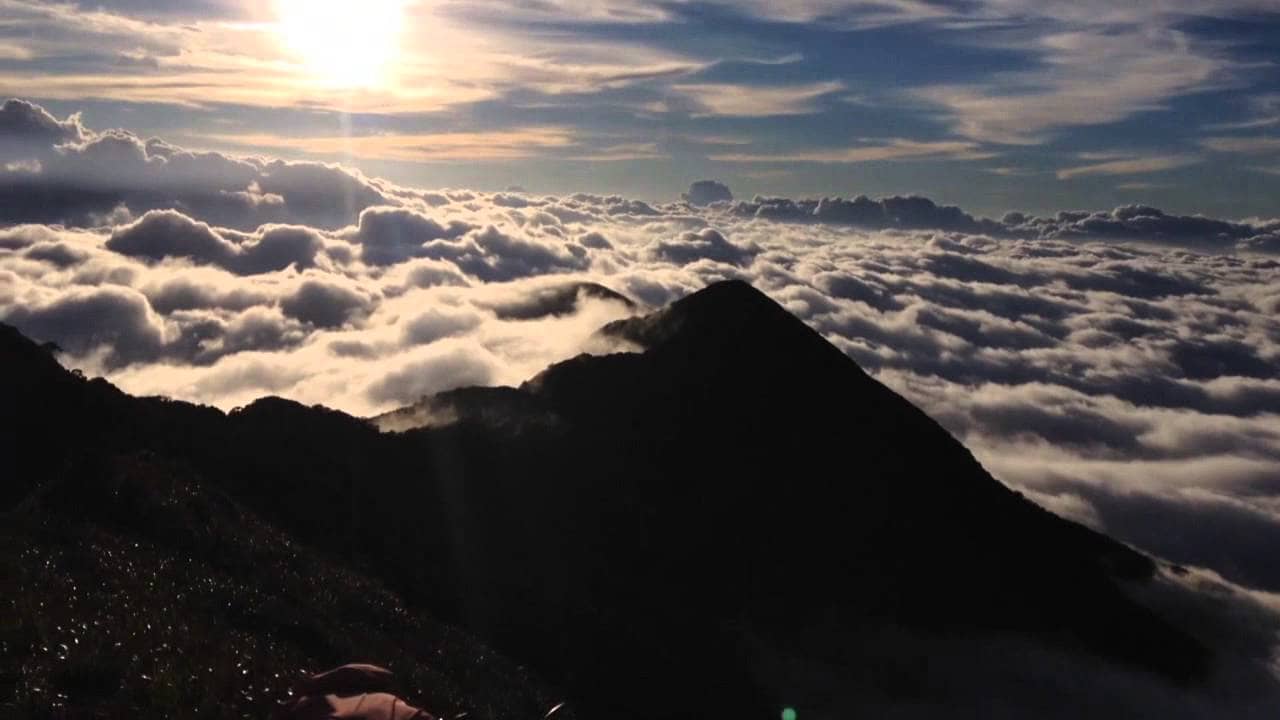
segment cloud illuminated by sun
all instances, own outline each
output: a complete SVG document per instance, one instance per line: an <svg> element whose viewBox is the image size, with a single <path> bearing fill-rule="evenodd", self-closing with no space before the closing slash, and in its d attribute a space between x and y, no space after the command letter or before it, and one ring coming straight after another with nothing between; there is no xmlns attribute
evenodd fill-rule
<svg viewBox="0 0 1280 720"><path fill-rule="evenodd" d="M401 34L403 30L405 0L276 0L277 29L284 49L304 64L308 73L321 85L344 88L373 88L387 85L400 54Z"/></svg>

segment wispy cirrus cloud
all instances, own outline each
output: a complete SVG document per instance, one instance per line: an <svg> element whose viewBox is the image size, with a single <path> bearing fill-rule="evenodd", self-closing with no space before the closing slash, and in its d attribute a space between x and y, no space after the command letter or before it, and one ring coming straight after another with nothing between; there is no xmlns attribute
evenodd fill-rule
<svg viewBox="0 0 1280 720"><path fill-rule="evenodd" d="M512 86L553 93L600 89L692 71L703 65L684 54L633 43L623 53L618 45L584 35L559 36L553 45L505 26L476 27L448 9L419 2L401 2L400 27L386 38L388 66L377 82L356 86L338 85L290 47L286 31L268 5L227 6L226 12L189 17L185 14L145 13L142 18L108 4L87 12L73 5L15 0L3 0L9 24L21 30L9 42L12 56L26 61L0 71L0 82L12 93L51 99L109 99L134 102L177 103L197 107L220 102L264 107L299 106L368 112L427 112L495 97ZM353 38L342 38L340 26L323 30L334 35L331 56L370 51ZM320 69L343 67L337 59Z"/></svg>
<svg viewBox="0 0 1280 720"><path fill-rule="evenodd" d="M958 16L957 11L943 3L926 0L790 0L783 2L769 2L765 0L746 0L739 5L754 16L790 22L809 22L822 21L852 28L865 29L903 24L953 19Z"/></svg>
<svg viewBox="0 0 1280 720"><path fill-rule="evenodd" d="M1202 140L1201 144L1206 148L1217 152L1246 154L1280 152L1280 137L1268 136L1238 136L1234 137L1213 137Z"/></svg>
<svg viewBox="0 0 1280 720"><path fill-rule="evenodd" d="M929 86L910 91L912 95L941 109L954 132L980 141L1027 146L1044 140L1050 133L1074 126L1098 125L1120 121L1140 112L1159 109L1169 99L1194 91L1206 89L1225 79L1230 62L1210 51L1194 52L1187 38L1177 31L1136 28L1104 34L1076 31L1011 42L1013 46L1040 56L1040 69L1002 73L982 84Z"/></svg>
<svg viewBox="0 0 1280 720"><path fill-rule="evenodd" d="M1251 110L1250 115L1244 119L1233 121L1209 124L1207 128L1213 130L1244 130L1275 127L1280 125L1280 93L1264 93L1248 99L1248 104Z"/></svg>
<svg viewBox="0 0 1280 720"><path fill-rule="evenodd" d="M966 141L915 141L902 138L894 138L886 141L872 141L860 146L773 154L760 154L748 152L715 153L709 156L712 160L737 163L811 163L836 164L931 158L942 158L956 160L973 160L994 157L994 153L983 151L978 143Z"/></svg>
<svg viewBox="0 0 1280 720"><path fill-rule="evenodd" d="M573 129L554 127L534 127L489 131L468 131L404 134L346 135L313 137L279 134L211 134L203 137L219 143L246 148L258 148L277 151L286 150L324 157L362 158L424 162L509 160L537 156L551 149L565 148L575 144Z"/></svg>
<svg viewBox="0 0 1280 720"><path fill-rule="evenodd" d="M696 113L704 115L755 117L798 115L814 112L817 108L817 101L826 96L843 91L846 85L839 81L825 81L810 84L775 86L709 83L689 83L672 85L671 90L681 94L698 109Z"/></svg>
<svg viewBox="0 0 1280 720"><path fill-rule="evenodd" d="M1145 191L1171 187L1168 183L1140 182L1129 182L1121 183L1116 186L1117 190L1136 191Z"/></svg>
<svg viewBox="0 0 1280 720"><path fill-rule="evenodd" d="M1199 157L1191 155L1165 155L1161 156L1125 157L1060 169L1055 173L1058 179L1067 180L1079 177L1100 175L1105 176L1146 174L1184 167L1202 161Z"/></svg>

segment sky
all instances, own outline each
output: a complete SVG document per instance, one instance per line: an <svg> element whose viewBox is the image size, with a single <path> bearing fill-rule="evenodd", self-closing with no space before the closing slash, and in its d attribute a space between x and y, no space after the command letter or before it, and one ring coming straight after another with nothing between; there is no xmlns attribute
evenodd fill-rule
<svg viewBox="0 0 1280 720"><path fill-rule="evenodd" d="M1156 0L1119 4L1102 0L751 0L729 3L629 0L452 1L448 0L202 0L166 3L159 0L0 1L0 93L37 102L61 118L78 111L92 127L123 127L193 148L340 162L408 186L559 193L590 191L662 202L694 180L711 177L728 183L740 197L922 194L991 218L1012 211L1040 214L1137 204L1237 220L1277 215L1280 175L1280 5L1276 0Z"/></svg>
<svg viewBox="0 0 1280 720"><path fill-rule="evenodd" d="M875 377L938 419L998 478L1049 509L1195 570L1196 581L1254 604L1280 620L1280 234L1280 9L1275 0L1154 0L1145 3L903 0L706 3L626 0L274 2L107 0L70 4L0 0L0 320L62 348L61 362L141 395L160 394L229 409L272 394L369 417L458 386L516 384L577 353L618 351L594 333L606 322L660 307L719 279L745 279L796 314ZM633 305L613 301L590 282L623 294Z"/></svg>

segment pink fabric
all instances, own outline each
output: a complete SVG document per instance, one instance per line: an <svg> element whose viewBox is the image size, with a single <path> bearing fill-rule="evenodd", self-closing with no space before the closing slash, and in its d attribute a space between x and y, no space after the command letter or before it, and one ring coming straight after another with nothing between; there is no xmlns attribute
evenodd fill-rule
<svg viewBox="0 0 1280 720"><path fill-rule="evenodd" d="M378 666L366 664L348 664L313 676L301 683L297 689L300 695L315 695L333 693L344 695L372 692L387 692L394 688L394 677L390 671Z"/></svg>
<svg viewBox="0 0 1280 720"><path fill-rule="evenodd" d="M291 720L435 720L431 715L406 703L396 696L386 693L367 693L347 696L329 695L304 697L296 703L285 716Z"/></svg>
<svg viewBox="0 0 1280 720"><path fill-rule="evenodd" d="M316 675L301 683L298 688L301 697L283 711L281 717L285 720L436 720L432 715L410 705L398 697L388 692L393 686L393 675L386 669L371 665L353 665L344 666Z"/></svg>

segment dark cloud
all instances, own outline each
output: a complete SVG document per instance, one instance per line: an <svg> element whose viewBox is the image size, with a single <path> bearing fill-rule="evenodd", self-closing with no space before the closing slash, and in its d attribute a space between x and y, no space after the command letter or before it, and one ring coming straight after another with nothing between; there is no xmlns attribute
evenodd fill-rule
<svg viewBox="0 0 1280 720"><path fill-rule="evenodd" d="M410 210L391 207L374 207L363 210L360 214L354 238L362 247L362 258L366 263L374 265L393 265L412 258L428 256L425 246L428 242L441 239L455 239L472 229L470 225L458 221L442 224L431 218Z"/></svg>
<svg viewBox="0 0 1280 720"><path fill-rule="evenodd" d="M321 328L336 328L361 317L372 309L373 303L368 297L345 286L314 279L305 281L294 291L281 299L280 306L285 315Z"/></svg>
<svg viewBox="0 0 1280 720"><path fill-rule="evenodd" d="M491 202L495 205L500 207L515 208L526 208L532 205L541 204L522 195L515 195L503 193L499 193L491 196Z"/></svg>
<svg viewBox="0 0 1280 720"><path fill-rule="evenodd" d="M190 276L178 276L142 290L152 306L158 313L167 314L180 310L211 309L244 310L254 306L269 304L270 296L263 292L238 287L222 288L211 282L202 282Z"/></svg>
<svg viewBox="0 0 1280 720"><path fill-rule="evenodd" d="M18 99L10 99L0 106L0 163L14 160L27 159L40 160L58 144L82 142L89 132L81 125L79 115L74 115L65 120L59 120L37 105ZM32 155L32 148L40 148L43 152Z"/></svg>
<svg viewBox="0 0 1280 720"><path fill-rule="evenodd" d="M230 18L235 16L238 10L236 4L225 0L186 0L181 3L175 3L170 0L75 0L72 4L85 11L97 11L106 10L113 13L151 19L158 18L173 19L187 19Z"/></svg>
<svg viewBox="0 0 1280 720"><path fill-rule="evenodd" d="M1178 341L1170 351L1170 358L1177 366L1184 377L1194 380L1203 380L1221 377L1236 377L1275 378L1280 377L1275 359L1269 361L1259 356L1256 348L1239 340L1227 339L1200 339L1191 341Z"/></svg>
<svg viewBox="0 0 1280 720"><path fill-rule="evenodd" d="M383 353L381 349L369 343L357 341L334 340L327 346L333 354L346 358L372 359Z"/></svg>
<svg viewBox="0 0 1280 720"><path fill-rule="evenodd" d="M954 206L938 206L931 199L915 196L903 197L895 196L875 201L863 195L849 200L837 197L814 200L794 200L786 198L755 197L752 201L739 203L732 209L736 215L788 222L806 222L848 225L878 229L890 228L951 230L962 232L1003 234L1005 229L1000 223L985 219L978 220Z"/></svg>
<svg viewBox="0 0 1280 720"><path fill-rule="evenodd" d="M1199 279L1189 274L1145 264L1124 261L1098 264L1088 273L1063 273L1058 278L1074 289L1105 291L1127 296L1132 298L1151 299L1180 295L1213 294L1214 290L1205 286Z"/></svg>
<svg viewBox="0 0 1280 720"><path fill-rule="evenodd" d="M0 108L0 191L9 201L0 206L0 221L92 225L122 204L136 213L159 209L175 209L216 226L250 231L265 223L297 223L324 228L348 226L365 207L395 203L389 188L339 166L307 162L263 161L253 158L236 158L221 153L189 151L157 139L145 140L123 130L93 132L83 127L76 115L60 122L42 108L13 99ZM31 166L17 171L2 171L5 163L28 162Z"/></svg>
<svg viewBox="0 0 1280 720"><path fill-rule="evenodd" d="M544 206L546 210L567 222L588 222L608 217L625 218L629 217L642 218L657 217L665 213L646 202L616 195L592 195L588 192L576 192Z"/></svg>
<svg viewBox="0 0 1280 720"><path fill-rule="evenodd" d="M167 316L179 329L177 336L162 349L166 360L205 366L214 364L221 358L248 351L273 352L295 347L306 339L312 329L300 322L283 316L277 308L253 307L232 317L196 311L176 311Z"/></svg>
<svg viewBox="0 0 1280 720"><path fill-rule="evenodd" d="M191 152L156 139L144 140L122 130L95 132L83 127L76 115L61 121L37 105L12 99L0 109L0 160L31 162L0 174L0 191L13 201L0 208L0 221L90 225L123 204L135 213L172 208L217 226L250 231L265 223L295 223L322 228L337 228L352 224L363 209L415 200L433 207L468 201L467 193L426 193L392 186L335 165L233 157L214 152ZM1264 252L1280 251L1280 221L1235 222L1197 216L1170 215L1154 207L1130 205L1103 212L1063 212L1048 219L1010 212L999 220L974 217L957 207L939 205L924 196L894 196L877 200L860 196L853 198L800 199L761 197L734 205L731 212L738 216L789 222L833 224L873 229L929 230L1032 239L1121 240L1173 244L1202 249L1241 248ZM538 207L563 222L589 223L599 218L663 217L665 211L643 202L616 196L575 195L557 200L510 193L489 196L491 205L515 210ZM369 246L368 262L391 265L413 248L384 235ZM731 200L727 187L714 181L698 181L686 195L695 206Z"/></svg>
<svg viewBox="0 0 1280 720"><path fill-rule="evenodd" d="M613 245L602 233L593 231L582 235L578 240L581 245L588 248L605 250L612 249Z"/></svg>
<svg viewBox="0 0 1280 720"><path fill-rule="evenodd" d="M1036 273L1020 272L1013 272L967 255L949 253L940 255L929 255L924 257L924 266L934 275L967 282L975 282L1008 285L1026 286L1043 284L1044 278Z"/></svg>
<svg viewBox="0 0 1280 720"><path fill-rule="evenodd" d="M733 195L728 186L720 182L712 180L701 180L692 183L688 191L682 195L683 199L691 205L700 206L706 206L718 202L733 202Z"/></svg>
<svg viewBox="0 0 1280 720"><path fill-rule="evenodd" d="M1108 487L1065 481L1056 485L1056 491L1075 493L1085 499L1096 512L1100 523L1116 536L1177 563L1212 568L1228 580L1273 592L1280 592L1280 568L1276 564L1273 550L1280 541L1280 517L1230 497L1201 493L1178 495L1122 491Z"/></svg>
<svg viewBox="0 0 1280 720"><path fill-rule="evenodd" d="M271 351L293 346L302 342L309 334L307 329L283 316L277 310L260 307L254 307L243 312L226 325L221 337L221 343L216 349L217 356L232 354L244 351Z"/></svg>
<svg viewBox="0 0 1280 720"><path fill-rule="evenodd" d="M1271 253L1280 248L1280 221L1254 223L1225 221L1206 217L1169 215L1154 207L1129 205L1102 212L1062 212L1051 218L1041 218L1015 212L1005 214L999 221L974 217L955 206L940 206L927 198L916 196L894 196L876 200L863 196L852 198L796 199L758 196L751 201L737 203L732 210L735 215L785 222L824 223L875 229L925 229L1032 239L1121 240L1179 245L1199 249L1246 249Z"/></svg>
<svg viewBox="0 0 1280 720"><path fill-rule="evenodd" d="M881 312L902 309L902 305L887 288L849 274L834 272L826 272L813 276L813 285L831 297L862 302Z"/></svg>
<svg viewBox="0 0 1280 720"><path fill-rule="evenodd" d="M472 232L456 240L437 240L426 243L421 254L429 258L450 260L467 274L487 282L498 282L562 271L585 270L589 263L581 246L561 242L558 246L519 238L506 233L491 225L482 230Z"/></svg>
<svg viewBox="0 0 1280 720"><path fill-rule="evenodd" d="M238 274L258 274L282 270L293 265L302 270L313 265L316 257L323 247L323 239L314 229L294 226L265 226L256 233L249 234L218 230L176 211L150 211L133 223L115 229L106 244L107 248L123 255L157 261L169 258L184 258L199 264L215 265Z"/></svg>
<svg viewBox="0 0 1280 720"><path fill-rule="evenodd" d="M89 290L72 292L46 304L30 307L20 305L12 307L4 315L4 320L34 339L55 342L71 354L84 355L101 350L106 352L104 363L112 369L137 361L153 359L161 354L164 344L163 330L143 295L127 288L105 287Z"/></svg>
<svg viewBox="0 0 1280 720"><path fill-rule="evenodd" d="M964 340L976 347L990 347L1015 350L1022 350L1055 346L1059 343L1056 338L1023 323L1013 322L977 311L961 311L936 308L923 308L916 313L916 321L921 325L937 329Z"/></svg>
<svg viewBox="0 0 1280 720"><path fill-rule="evenodd" d="M290 217L305 224L323 227L340 227L351 223L363 209L378 205L392 204L392 193L356 172L337 165L318 163L275 160L262 167L256 182L263 193L277 194L284 199Z"/></svg>
<svg viewBox="0 0 1280 720"><path fill-rule="evenodd" d="M1034 404L1011 397L1001 401L981 403L972 409L970 419L987 432L1014 439L1030 436L1064 446L1075 446L1087 452L1112 454L1138 451L1141 444L1136 437L1150 428L1150 423L1132 419L1125 421L1112 419L1100 411L1076 404Z"/></svg>
<svg viewBox="0 0 1280 720"><path fill-rule="evenodd" d="M28 248L23 254L27 258L50 263L61 268L69 267L83 262L87 257L87 253L66 243L59 242L55 243L39 243Z"/></svg>
<svg viewBox="0 0 1280 720"><path fill-rule="evenodd" d="M198 263L227 267L233 264L238 249L205 223L193 220L178 211L151 211L132 224L116 229L106 244L107 248L124 255L159 261L170 257L186 258Z"/></svg>
<svg viewBox="0 0 1280 720"><path fill-rule="evenodd" d="M293 266L300 270L313 266L316 257L323 248L323 241L319 233L310 228L294 226L265 226L254 235L242 237L236 270L242 273L255 274L277 271Z"/></svg>
<svg viewBox="0 0 1280 720"><path fill-rule="evenodd" d="M1049 238L1091 238L1137 240L1145 242L1163 242L1208 248L1230 248L1237 245L1261 250L1274 245L1280 234L1280 222L1258 225L1232 222L1197 216L1169 215L1156 208L1136 205L1118 207L1109 212L1081 213L1059 213L1055 218L1014 218L1022 221L1013 226L1031 236Z"/></svg>
<svg viewBox="0 0 1280 720"><path fill-rule="evenodd" d="M660 241L654 245L653 251L656 256L665 260L679 264L686 264L705 259L738 266L749 265L760 250L754 246L741 246L731 243L719 232L713 229L707 229L699 232L686 232L674 240Z"/></svg>

